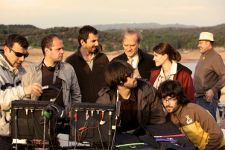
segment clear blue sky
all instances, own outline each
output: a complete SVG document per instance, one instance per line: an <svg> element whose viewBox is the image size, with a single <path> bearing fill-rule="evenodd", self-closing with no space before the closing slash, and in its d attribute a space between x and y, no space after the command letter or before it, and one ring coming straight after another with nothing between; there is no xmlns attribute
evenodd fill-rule
<svg viewBox="0 0 225 150"><path fill-rule="evenodd" d="M102 24L131 23L151 23L151 22L163 24L173 24L177 23L181 24L203 26L211 26L225 23L225 0L0 0L0 24L31 24L41 28L46 28L60 26L70 27L77 26L81 26L87 24L93 25Z"/></svg>

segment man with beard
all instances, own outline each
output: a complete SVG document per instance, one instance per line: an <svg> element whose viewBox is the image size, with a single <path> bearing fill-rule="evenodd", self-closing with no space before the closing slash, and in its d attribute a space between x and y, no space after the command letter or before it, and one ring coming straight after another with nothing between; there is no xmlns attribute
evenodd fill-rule
<svg viewBox="0 0 225 150"><path fill-rule="evenodd" d="M223 134L220 128L217 124L215 120L207 110L196 104L190 102L187 98L181 85L178 81L174 80L167 80L163 82L159 85L158 91L158 95L162 102L165 109L168 113L168 116L173 123L179 128L198 149L203 150L221 149L221 150L225 148L225 141L223 135Z"/></svg>
<svg viewBox="0 0 225 150"><path fill-rule="evenodd" d="M112 104L116 105L118 119L117 120L117 135L124 138L115 140L119 142L129 140L133 135L137 137L145 134L144 128L151 124L160 124L165 122L165 117L162 106L160 100L156 96L156 89L145 81L140 79L137 79L134 75L134 68L129 64L126 61L116 60L111 62L110 62L106 69L105 74L105 79L108 87L102 89L99 93L99 97L96 103L107 104Z"/></svg>
<svg viewBox="0 0 225 150"><path fill-rule="evenodd" d="M11 148L12 139L10 136L10 131L9 127L11 118L10 114L11 102L15 100L19 100L23 99L31 94L36 96L40 96L42 92L42 88L40 84L39 83L35 83L29 84L25 86L22 86L21 81L21 77L25 72L25 70L21 65L29 54L27 50L29 45L29 44L26 38L18 34L12 34L8 36L3 45L3 50L0 51L0 149L5 150L10 150Z"/></svg>
<svg viewBox="0 0 225 150"><path fill-rule="evenodd" d="M109 61L106 55L100 52L98 48L99 47L99 43L98 32L94 27L87 25L82 27L79 31L78 39L79 45L78 51L77 51L66 59L66 62L70 63L73 67L76 72L81 91L82 98L82 102L89 102L93 103L97 101L96 100L98 96L97 94L99 90L105 86L106 84L104 80L104 71L106 66L109 62Z"/></svg>
<svg viewBox="0 0 225 150"><path fill-rule="evenodd" d="M45 88L41 96L30 95L32 100L44 101L50 101L52 102L61 108L65 109L66 114L71 110L71 106L72 102L81 102L81 97L80 90L76 74L72 66L68 63L62 62L64 51L64 45L62 40L59 36L55 34L51 34L43 38L41 42L41 46L44 57L42 61L35 65L27 68L27 74L23 78L23 82L25 85L33 82L37 82L41 84ZM54 138L56 137L51 137Z"/></svg>

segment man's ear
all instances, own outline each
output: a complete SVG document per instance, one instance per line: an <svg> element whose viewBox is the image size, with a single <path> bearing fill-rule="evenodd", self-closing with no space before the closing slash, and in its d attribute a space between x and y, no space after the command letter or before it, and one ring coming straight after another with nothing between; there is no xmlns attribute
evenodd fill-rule
<svg viewBox="0 0 225 150"><path fill-rule="evenodd" d="M81 46L82 46L87 43L82 39L80 41Z"/></svg>
<svg viewBox="0 0 225 150"><path fill-rule="evenodd" d="M48 48L46 48L44 49L45 53L45 54L49 52L50 51L52 50Z"/></svg>
<svg viewBox="0 0 225 150"><path fill-rule="evenodd" d="M5 46L3 47L4 53L9 53L10 52L10 48L7 46Z"/></svg>

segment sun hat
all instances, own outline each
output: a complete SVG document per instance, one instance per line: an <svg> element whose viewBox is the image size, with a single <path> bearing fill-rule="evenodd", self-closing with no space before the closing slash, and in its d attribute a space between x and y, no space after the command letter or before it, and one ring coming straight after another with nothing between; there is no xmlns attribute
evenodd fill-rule
<svg viewBox="0 0 225 150"><path fill-rule="evenodd" d="M199 41L203 40L212 41L213 43L214 39L213 34L209 32L201 32L199 37Z"/></svg>

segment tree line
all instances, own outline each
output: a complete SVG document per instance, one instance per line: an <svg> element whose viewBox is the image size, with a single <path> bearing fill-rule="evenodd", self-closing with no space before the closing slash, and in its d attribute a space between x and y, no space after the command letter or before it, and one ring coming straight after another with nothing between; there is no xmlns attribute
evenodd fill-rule
<svg viewBox="0 0 225 150"><path fill-rule="evenodd" d="M215 26L207 27L178 28L174 27L167 28L153 29L137 29L141 36L142 40L139 47L146 51L150 52L154 46L161 42L167 42L171 44L174 48L179 49L196 49L197 45L199 33L203 31L208 31L214 33L214 37L215 41L214 45L216 46L225 47L225 24ZM76 50L78 46L77 38L79 29L78 27L57 27L44 29L38 28L32 25L0 25L0 44L2 44L4 40L9 34L16 33L23 35L27 38L31 46L36 48L40 48L40 43L42 38L47 35L53 33L57 34L62 37L66 50ZM121 35L124 30L113 30L99 31L100 41L102 45L104 51L109 51L120 50L122 49L121 40Z"/></svg>

